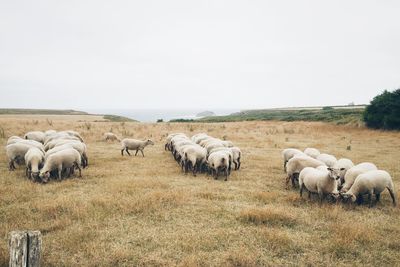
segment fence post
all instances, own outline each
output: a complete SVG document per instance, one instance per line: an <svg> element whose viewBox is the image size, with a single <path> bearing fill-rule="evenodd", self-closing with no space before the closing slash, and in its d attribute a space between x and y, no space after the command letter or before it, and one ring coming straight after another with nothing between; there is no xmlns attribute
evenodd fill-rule
<svg viewBox="0 0 400 267"><path fill-rule="evenodd" d="M41 248L42 244L41 235L40 231L11 231L10 234L9 246L10 252L10 256L9 267L39 267L40 265Z"/></svg>

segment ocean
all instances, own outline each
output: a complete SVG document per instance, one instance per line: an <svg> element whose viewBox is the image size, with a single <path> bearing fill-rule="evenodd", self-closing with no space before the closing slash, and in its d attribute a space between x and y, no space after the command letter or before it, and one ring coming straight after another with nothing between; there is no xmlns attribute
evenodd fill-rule
<svg viewBox="0 0 400 267"><path fill-rule="evenodd" d="M88 110L82 110L94 114L104 114L117 115L126 117L143 122L155 122L159 119L162 119L164 121L168 121L172 119L197 119L196 114L207 110L193 109L194 110L167 109L90 109ZM232 113L239 112L239 109L222 109L218 110L208 110L213 112L217 115L228 115Z"/></svg>

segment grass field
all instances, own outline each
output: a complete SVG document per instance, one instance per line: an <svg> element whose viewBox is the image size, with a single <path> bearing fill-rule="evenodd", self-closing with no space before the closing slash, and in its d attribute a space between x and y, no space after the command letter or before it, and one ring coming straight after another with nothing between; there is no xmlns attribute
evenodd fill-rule
<svg viewBox="0 0 400 267"><path fill-rule="evenodd" d="M8 266L7 238L10 231L20 229L40 230L43 234L43 266L213 266L340 265L371 265L392 266L400 264L400 208L392 206L387 191L382 196L381 203L374 207L324 203L320 206L316 200L301 199L297 190L285 189L280 151L288 147L315 147L339 157L348 157L357 163L369 160L392 174L398 196L400 185L400 133L368 130L362 127L342 126L319 122L295 122L257 121L222 123L169 123L99 122L97 118L81 116L52 117L52 127L45 116L10 116L0 116L0 126L4 133L0 137L0 144L4 145L9 135L22 135L28 130L71 129L79 131L85 139L89 150L89 168L83 171L83 179L75 178L43 185L27 182L22 166L16 172L8 172L4 149L0 156L0 266ZM205 175L192 176L182 174L169 152L164 151L164 138L170 132L184 132L189 135L201 132L232 141L243 150L242 169L232 173L228 181L210 179ZM102 133L111 130L120 136L153 139L156 145L145 148L145 157L121 157L118 143L102 142Z"/></svg>

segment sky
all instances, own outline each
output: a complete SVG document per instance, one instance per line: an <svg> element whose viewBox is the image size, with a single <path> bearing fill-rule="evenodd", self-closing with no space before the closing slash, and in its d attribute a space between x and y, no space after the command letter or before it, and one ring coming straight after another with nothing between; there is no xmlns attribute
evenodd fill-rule
<svg viewBox="0 0 400 267"><path fill-rule="evenodd" d="M400 88L400 0L374 1L367 0L309 1L290 0L262 1L251 0L173 1L103 1L99 0L57 1L36 1L0 0L0 108L117 109L239 109L339 105L351 103L364 104L385 89L392 90Z"/></svg>

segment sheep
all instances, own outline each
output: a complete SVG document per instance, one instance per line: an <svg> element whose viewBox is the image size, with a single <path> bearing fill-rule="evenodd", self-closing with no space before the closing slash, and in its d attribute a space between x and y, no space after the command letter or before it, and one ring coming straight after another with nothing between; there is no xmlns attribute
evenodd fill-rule
<svg viewBox="0 0 400 267"><path fill-rule="evenodd" d="M341 187L341 192L346 192L350 189L354 182L357 177L358 176L363 173L374 170L377 170L377 167L372 163L364 162L366 163L361 163L349 169L344 176L344 183L342 189Z"/></svg>
<svg viewBox="0 0 400 267"><path fill-rule="evenodd" d="M30 140L34 140L43 144L44 142L45 137L45 133L40 131L32 131L30 132L29 132L24 135L24 139Z"/></svg>
<svg viewBox="0 0 400 267"><path fill-rule="evenodd" d="M212 153L217 152L222 152L227 153L229 157L228 174L232 173L231 172L232 166L233 161L234 153L231 148L225 147L217 147L211 150L211 151L207 153L207 159ZM237 157L237 154L236 155Z"/></svg>
<svg viewBox="0 0 400 267"><path fill-rule="evenodd" d="M8 144L12 144L19 143L25 144L36 147L37 148L42 150L44 149L43 144L34 140L18 139L12 139L14 140L9 140Z"/></svg>
<svg viewBox="0 0 400 267"><path fill-rule="evenodd" d="M88 162L87 149L85 144L77 141L78 142L69 142L62 144L60 144L51 149L47 151L45 155L45 159L47 159L50 155L62 150L69 148L73 148L79 152L81 156L82 162L82 167L85 168L88 166Z"/></svg>
<svg viewBox="0 0 400 267"><path fill-rule="evenodd" d="M120 138L118 138L115 134L110 132L106 132L105 134L104 132L104 137L105 141L109 141L107 140L114 141L119 141L119 142L121 141Z"/></svg>
<svg viewBox="0 0 400 267"><path fill-rule="evenodd" d="M232 161L230 164L234 163L233 164L235 165L234 170L239 170L241 165L241 157L242 153L239 147L218 147L213 149L207 154L210 154L217 151L231 151ZM229 168L230 171L231 167L231 165Z"/></svg>
<svg viewBox="0 0 400 267"><path fill-rule="evenodd" d="M12 136L8 138L6 145L12 144L22 140L26 140L18 136Z"/></svg>
<svg viewBox="0 0 400 267"><path fill-rule="evenodd" d="M350 168L354 167L354 164L350 159L342 158L338 160L332 168L335 175L340 176L340 178L338 181L338 187L341 188L341 186L344 182L344 177L346 173Z"/></svg>
<svg viewBox="0 0 400 267"><path fill-rule="evenodd" d="M324 153L319 155L318 155L316 159L320 161L325 163L328 167L332 167L337 163L337 159L333 155L325 154Z"/></svg>
<svg viewBox="0 0 400 267"><path fill-rule="evenodd" d="M33 181L36 181L39 176L39 170L43 167L44 159L44 155L43 151L35 147L31 147L26 153L24 157L26 166L26 176Z"/></svg>
<svg viewBox="0 0 400 267"><path fill-rule="evenodd" d="M227 181L229 172L228 170L229 166L230 158L229 154L224 151L218 151L209 155L209 156L206 162L209 167L211 171L211 174L215 176L213 177L217 180L219 175L220 171L223 171L225 176L225 181Z"/></svg>
<svg viewBox="0 0 400 267"><path fill-rule="evenodd" d="M345 202L349 200L349 199L353 202L357 201L357 197L361 197L366 194L368 195L369 207L373 206L372 205L372 194L375 194L376 198L376 202L380 202L380 194L386 189L388 189L390 195L394 206L397 204L396 195L393 182L391 177L389 173L385 171L381 170L372 170L359 175L358 175L350 189L345 193L340 193Z"/></svg>
<svg viewBox="0 0 400 267"><path fill-rule="evenodd" d="M191 140L195 143L198 144L203 140L211 137L209 136L205 133L199 133L197 134L193 136L192 136Z"/></svg>
<svg viewBox="0 0 400 267"><path fill-rule="evenodd" d="M226 147L234 147L234 144L230 141L221 141L221 144Z"/></svg>
<svg viewBox="0 0 400 267"><path fill-rule="evenodd" d="M71 130L65 130L67 131L63 131L59 133L65 133L69 135L69 136L73 136L78 138L81 142L84 142L84 140L78 132Z"/></svg>
<svg viewBox="0 0 400 267"><path fill-rule="evenodd" d="M194 176L196 176L196 173L201 170L203 164L206 162L207 150L198 145L187 145L183 150L183 155L182 160L184 164L185 168L185 173L187 173L189 169L191 169L193 173Z"/></svg>
<svg viewBox="0 0 400 267"><path fill-rule="evenodd" d="M54 130L48 130L44 132L45 136L49 136L50 135L58 133Z"/></svg>
<svg viewBox="0 0 400 267"><path fill-rule="evenodd" d="M74 168L79 169L79 177L82 177L81 170L79 166L81 163L81 157L78 151L72 148L68 148L70 149L65 149L49 156L40 172L39 176L44 183L48 182L52 171L58 171L56 176L60 181L62 177L62 170L66 170L69 175Z"/></svg>
<svg viewBox="0 0 400 267"><path fill-rule="evenodd" d="M5 148L6 150L6 154L8 158L9 163L9 170L12 171L16 169L14 163L20 164L24 163L25 157L25 155L30 148L34 147L34 146L22 143L14 143L16 144L11 144L6 146Z"/></svg>
<svg viewBox="0 0 400 267"><path fill-rule="evenodd" d="M181 137L185 138L189 139L188 138L185 134L181 133L171 133L173 134L169 134L166 139L165 150L167 150L171 151L172 147L171 149L171 142L174 137Z"/></svg>
<svg viewBox="0 0 400 267"><path fill-rule="evenodd" d="M318 156L319 155L321 154L320 151L314 148L306 148L304 151L305 154L311 157L316 159Z"/></svg>
<svg viewBox="0 0 400 267"><path fill-rule="evenodd" d="M307 167L311 167L315 168L319 166L325 166L325 163L324 163L313 158L305 155L303 156L298 156L294 157L288 161L287 166L287 174L286 183L287 185L291 179L292 183L292 186L295 187L295 179L296 181L298 175L303 169Z"/></svg>
<svg viewBox="0 0 400 267"><path fill-rule="evenodd" d="M304 153L301 151L297 149L291 148L287 148L282 151L283 162L284 170L286 173L286 168L287 162L297 154L303 155Z"/></svg>
<svg viewBox="0 0 400 267"><path fill-rule="evenodd" d="M135 156L137 155L138 151L141 151L143 158L144 156L144 155L143 151L146 146L150 145L154 145L153 141L150 140L150 139L142 141L143 140L130 139L126 138L121 141L122 148L121 151L121 155L123 156L124 149L128 154L130 156L131 154L129 153L129 149L132 150L136 150Z"/></svg>
<svg viewBox="0 0 400 267"><path fill-rule="evenodd" d="M332 172L331 168L327 168L327 170L322 169L320 165L318 169L311 167L307 167L303 169L300 173L299 177L300 197L302 197L302 194L305 187L309 193L308 195L310 199L312 193L318 193L321 203L326 195L332 195L336 196L340 193L337 190L337 183L336 178Z"/></svg>
<svg viewBox="0 0 400 267"><path fill-rule="evenodd" d="M65 136L67 137L57 138L52 140L46 143L44 147L44 150L47 151L50 149L51 149L60 144L64 144L69 142L78 141L76 142L81 142L79 138L71 136Z"/></svg>

